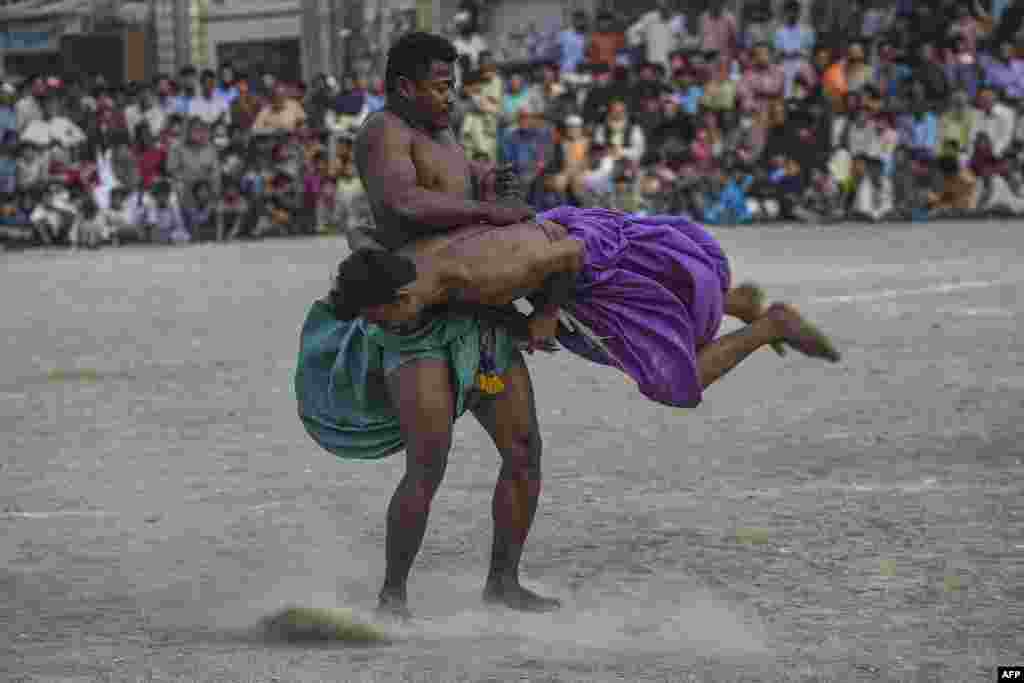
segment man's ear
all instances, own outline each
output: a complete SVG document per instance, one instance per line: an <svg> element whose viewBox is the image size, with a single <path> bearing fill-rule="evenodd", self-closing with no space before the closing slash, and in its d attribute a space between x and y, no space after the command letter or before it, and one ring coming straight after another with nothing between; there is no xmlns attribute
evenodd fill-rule
<svg viewBox="0 0 1024 683"><path fill-rule="evenodd" d="M397 89L399 95L400 95L405 99L409 100L413 99L414 93L414 85L409 77L403 76L398 76Z"/></svg>

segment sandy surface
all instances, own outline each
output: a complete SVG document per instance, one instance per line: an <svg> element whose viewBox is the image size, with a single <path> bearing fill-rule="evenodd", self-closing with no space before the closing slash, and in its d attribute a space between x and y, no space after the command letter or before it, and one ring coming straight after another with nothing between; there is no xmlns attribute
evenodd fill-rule
<svg viewBox="0 0 1024 683"><path fill-rule="evenodd" d="M410 586L411 604L421 620L387 648L299 647L263 642L245 630L285 602L371 610L383 566L384 509L402 468L400 456L380 463L343 463L316 447L297 420L291 386L300 325L310 302L325 292L335 263L347 252L337 237L169 249L140 247L79 253L37 251L2 255L0 426L6 442L0 465L0 681L990 681L994 665L1024 662L1024 357L1018 332L1024 315L1024 227L1015 223L721 229L738 278L761 280L773 298L791 299L834 335L846 358L836 366L762 350L710 391L696 411L671 410L646 402L623 377L564 353L531 359L545 443L545 490L523 564L527 584L563 597L567 605L558 615L521 615L482 607L479 597L490 541L490 501L498 455L470 416L458 422L455 449Z"/></svg>

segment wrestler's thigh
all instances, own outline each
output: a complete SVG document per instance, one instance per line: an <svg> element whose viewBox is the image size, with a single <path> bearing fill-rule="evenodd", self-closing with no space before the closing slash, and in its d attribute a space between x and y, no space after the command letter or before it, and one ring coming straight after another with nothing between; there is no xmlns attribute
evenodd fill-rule
<svg viewBox="0 0 1024 683"><path fill-rule="evenodd" d="M388 375L388 389L399 420L402 437L406 445L407 466L411 467L428 468L444 468L451 445L455 405L451 380L451 370L447 361L438 359L418 359L401 365Z"/></svg>
<svg viewBox="0 0 1024 683"><path fill-rule="evenodd" d="M490 436L502 457L539 459L541 443L532 383L526 364L520 355L510 366L502 378L504 382L504 390L492 398L487 398L471 409L474 416Z"/></svg>

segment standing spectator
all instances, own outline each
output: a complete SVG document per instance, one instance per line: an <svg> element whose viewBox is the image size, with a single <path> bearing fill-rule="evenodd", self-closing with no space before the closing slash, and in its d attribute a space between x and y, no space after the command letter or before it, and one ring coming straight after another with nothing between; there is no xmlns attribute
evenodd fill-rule
<svg viewBox="0 0 1024 683"><path fill-rule="evenodd" d="M159 142L153 134L149 125L144 122L140 122L135 129L134 144L134 155L138 169L141 187L145 189L150 189L157 178L163 175L165 170L164 166L167 158L167 147Z"/></svg>
<svg viewBox="0 0 1024 683"><path fill-rule="evenodd" d="M17 162L16 157L17 151L16 134L13 130L0 132L0 195L14 195L17 189Z"/></svg>
<svg viewBox="0 0 1024 683"><path fill-rule="evenodd" d="M514 72L509 76L508 90L504 98L502 116L502 125L507 126L517 120L519 111L534 104L532 96L532 87L526 84L523 74L519 72Z"/></svg>
<svg viewBox="0 0 1024 683"><path fill-rule="evenodd" d="M366 108L369 115L383 109L386 103L384 78L376 77L371 80L370 87L366 97Z"/></svg>
<svg viewBox="0 0 1024 683"><path fill-rule="evenodd" d="M15 104L16 121L19 134L23 132L30 124L43 118L42 100L45 96L48 89L43 78L39 77L33 77L25 81L23 95Z"/></svg>
<svg viewBox="0 0 1024 683"><path fill-rule="evenodd" d="M479 59L481 52L488 50L488 45L478 31L472 19L471 13L467 11L460 11L454 17L456 37L451 41L461 59L461 63L465 64L467 68L460 68L460 76L464 74L466 70L474 70L479 68Z"/></svg>
<svg viewBox="0 0 1024 683"><path fill-rule="evenodd" d="M553 139L550 130L540 125L535 114L527 108L522 108L516 113L517 125L504 133L502 144L502 158L505 163L511 164L523 187L531 187L552 154Z"/></svg>
<svg viewBox="0 0 1024 683"><path fill-rule="evenodd" d="M220 98L228 103L229 107L239 95L235 80L235 74L233 65L229 60L221 63L219 70L219 80L215 92L216 97Z"/></svg>
<svg viewBox="0 0 1024 683"><path fill-rule="evenodd" d="M934 158L938 150L939 141L938 136L938 118L930 106L926 98L924 87L920 82L915 82L911 87L911 100L909 106L910 111L902 117L903 138L910 149L911 156L915 153L925 155L929 158Z"/></svg>
<svg viewBox="0 0 1024 683"><path fill-rule="evenodd" d="M232 123L237 126L243 131L250 131L264 105L263 101L250 91L248 76L240 74L236 83L238 95L232 103L229 112L229 117Z"/></svg>
<svg viewBox="0 0 1024 683"><path fill-rule="evenodd" d="M191 236L187 230L178 202L172 200L173 192L170 183L165 180L160 180L155 183L152 190L152 202L145 202L140 218L152 241L165 244L185 244L191 241Z"/></svg>
<svg viewBox="0 0 1024 683"><path fill-rule="evenodd" d="M752 65L744 75L737 88L742 110L746 112L763 111L772 101L781 101L784 95L785 77L783 70L779 65L772 63L770 49L765 43L754 47Z"/></svg>
<svg viewBox="0 0 1024 683"><path fill-rule="evenodd" d="M213 126L221 122L226 122L229 115L230 104L228 100L216 94L215 90L216 84L216 74L211 70L204 70L201 77L198 95L189 99L187 115L201 119L209 126Z"/></svg>
<svg viewBox="0 0 1024 683"><path fill-rule="evenodd" d="M977 94L976 105L972 112L971 140L967 153L971 154L973 150L973 142L981 132L987 133L994 153L996 157L1003 157L1013 139L1015 124L1015 112L1009 107L997 101L994 91L990 88L984 88Z"/></svg>
<svg viewBox="0 0 1024 683"><path fill-rule="evenodd" d="M616 29L614 17L609 11L602 11L597 14L596 29L591 33L586 53L587 61L593 64L604 64L609 70L616 67L618 52L626 47L625 35L622 31Z"/></svg>
<svg viewBox="0 0 1024 683"><path fill-rule="evenodd" d="M0 138L2 138L10 131L16 135L18 131L17 120L17 115L15 110L16 90L10 83L0 83Z"/></svg>
<svg viewBox="0 0 1024 683"><path fill-rule="evenodd" d="M738 24L734 14L725 10L725 0L711 0L708 8L700 17L700 34L702 38L701 49L706 52L715 52L730 61L738 56L739 41Z"/></svg>
<svg viewBox="0 0 1024 683"><path fill-rule="evenodd" d="M170 148L166 164L168 175L174 181L175 193L185 208L191 208L194 199L193 188L197 182L205 181L210 183L215 194L219 192L219 176L220 164L217 152L209 138L209 127L202 119L194 118L189 121L185 140Z"/></svg>
<svg viewBox="0 0 1024 683"><path fill-rule="evenodd" d="M647 62L661 65L666 70L669 66L669 56L679 45L680 39L676 32L679 22L672 23L674 18L670 13L669 0L656 0L654 9L642 15L636 23L629 27L626 34L630 46L644 45L645 49L645 58Z"/></svg>
<svg viewBox="0 0 1024 683"><path fill-rule="evenodd" d="M944 66L941 61L941 55L932 43L923 43L920 49L917 63L914 69L914 73L917 80L924 85L926 97L935 107L944 107L947 103L951 90Z"/></svg>
<svg viewBox="0 0 1024 683"><path fill-rule="evenodd" d="M274 130L292 131L301 126L306 121L306 116L302 107L293 99L286 95L284 84L275 83L272 93L271 102L262 108L255 120L253 126L253 130L276 131Z"/></svg>
<svg viewBox="0 0 1024 683"><path fill-rule="evenodd" d="M124 112L126 124L129 131L134 132L140 122L146 122L150 131L154 133L161 131L166 123L167 115L155 96L153 88L144 83L139 86L138 102L127 107Z"/></svg>
<svg viewBox="0 0 1024 683"><path fill-rule="evenodd" d="M469 96L471 104L463 119L460 134L460 140L468 155L472 158L480 156L495 164L498 160L498 109L496 101L483 95L482 90L483 81L480 72L471 72L467 77L464 88Z"/></svg>
<svg viewBox="0 0 1024 683"><path fill-rule="evenodd" d="M571 26L561 31L558 36L559 50L559 64L562 74L575 73L584 59L586 46L587 20L587 13L581 9L573 12Z"/></svg>
<svg viewBox="0 0 1024 683"><path fill-rule="evenodd" d="M783 69L785 76L785 98L791 97L795 77L801 70L806 62L805 55L810 53L815 43L815 34L813 28L800 24L801 6L799 0L787 0L784 8L782 25L776 30L774 37L774 46L777 53L781 56Z"/></svg>
<svg viewBox="0 0 1024 683"><path fill-rule="evenodd" d="M504 80L498 71L497 64L493 56L490 52L485 52L480 54L480 70L483 81L481 92L482 96L493 98L498 105L499 111L503 111L503 107L505 86Z"/></svg>

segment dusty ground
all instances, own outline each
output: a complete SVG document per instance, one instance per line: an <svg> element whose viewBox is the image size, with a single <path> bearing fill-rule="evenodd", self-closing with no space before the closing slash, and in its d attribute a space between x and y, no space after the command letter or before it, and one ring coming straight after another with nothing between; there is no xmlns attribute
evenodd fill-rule
<svg viewBox="0 0 1024 683"><path fill-rule="evenodd" d="M761 351L709 393L697 411L670 410L645 402L621 376L563 353L531 359L545 440L545 489L524 564L527 582L566 599L560 614L524 617L481 607L479 595L490 539L489 501L497 456L472 418L460 420L455 451L411 585L411 601L421 620L387 648L293 647L259 641L245 630L283 603L371 608L383 563L384 508L401 471L401 460L349 465L319 450L300 428L291 391L298 330L309 303L324 292L344 244L333 238L168 249L132 248L75 254L39 251L4 255L0 305L6 342L0 375L0 423L7 442L0 463L0 679L27 681L990 681L995 664L1024 663L1024 426L1024 357L1018 333L1024 314L1021 224L990 222L875 227L751 228L718 231L740 278L758 278L775 298L793 299L835 336L846 357L837 367Z"/></svg>

